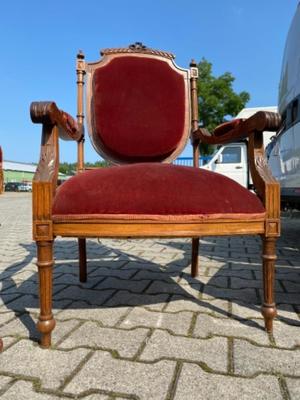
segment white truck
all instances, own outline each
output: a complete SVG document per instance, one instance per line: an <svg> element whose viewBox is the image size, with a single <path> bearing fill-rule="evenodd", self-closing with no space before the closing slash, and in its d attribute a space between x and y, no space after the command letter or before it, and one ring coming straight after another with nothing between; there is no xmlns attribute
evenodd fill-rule
<svg viewBox="0 0 300 400"><path fill-rule="evenodd" d="M248 166L247 145L247 139L242 141L219 146L208 163L200 167L202 168L216 172L227 176L247 188L252 188L252 180ZM277 112L277 107L273 106L272 107L244 108L235 118L248 118L259 111L264 111ZM276 133L265 131L263 136L264 138L264 148L270 142L271 138Z"/></svg>

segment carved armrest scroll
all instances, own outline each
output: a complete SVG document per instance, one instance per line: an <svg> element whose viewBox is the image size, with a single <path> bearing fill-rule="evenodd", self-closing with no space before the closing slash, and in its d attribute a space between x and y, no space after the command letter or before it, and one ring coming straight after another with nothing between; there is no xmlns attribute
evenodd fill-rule
<svg viewBox="0 0 300 400"><path fill-rule="evenodd" d="M36 123L40 123L44 125L56 125L59 130L59 137L64 140L74 140L78 141L82 138L83 134L83 127L78 125L74 119L67 113L59 109L54 102L42 101L44 102L32 102L30 108L30 113L32 122Z"/></svg>

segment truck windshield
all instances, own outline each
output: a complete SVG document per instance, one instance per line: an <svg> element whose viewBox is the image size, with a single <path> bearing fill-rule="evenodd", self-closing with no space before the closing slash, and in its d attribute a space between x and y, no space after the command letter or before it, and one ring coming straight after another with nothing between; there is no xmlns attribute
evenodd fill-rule
<svg viewBox="0 0 300 400"><path fill-rule="evenodd" d="M240 147L232 146L228 146L227 148L226 146L222 152L222 163L240 163L241 161L241 149Z"/></svg>

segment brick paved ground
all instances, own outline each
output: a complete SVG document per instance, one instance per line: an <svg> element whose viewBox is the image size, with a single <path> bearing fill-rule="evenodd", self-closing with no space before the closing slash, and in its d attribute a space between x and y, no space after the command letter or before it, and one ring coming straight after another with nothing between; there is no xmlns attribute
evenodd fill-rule
<svg viewBox="0 0 300 400"><path fill-rule="evenodd" d="M0 356L0 397L4 400L45 400L82 398L86 400L157 399L300 399L300 219L285 217L283 221L283 235L279 243L276 282L276 292L279 316L275 323L273 337L265 334L259 308L261 292L260 238L204 238L201 242L201 271L198 279L190 278L190 242L186 240L113 240L88 240L89 278L87 284L79 284L77 273L77 245L75 240L57 240L55 253L56 265L54 270L55 314L57 325L53 337L53 347L49 350L41 350L36 343L38 337L35 327L38 313L37 280L35 261L35 246L31 239L31 198L29 194L7 193L0 197L0 288L0 335L4 340L4 351Z"/></svg>

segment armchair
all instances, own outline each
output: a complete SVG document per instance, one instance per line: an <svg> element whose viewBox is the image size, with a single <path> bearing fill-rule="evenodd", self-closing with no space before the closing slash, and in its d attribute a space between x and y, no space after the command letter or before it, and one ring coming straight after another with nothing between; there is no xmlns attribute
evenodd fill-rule
<svg viewBox="0 0 300 400"><path fill-rule="evenodd" d="M48 347L51 343L51 332L55 326L52 310L52 287L53 247L55 237L77 237L79 244L79 273L81 282L87 280L86 238L97 237L107 238L146 237L192 237L192 259L191 274L196 277L198 270L198 248L200 236L219 235L261 235L263 242L263 279L264 299L262 309L267 332L271 332L276 310L273 293L275 253L275 242L280 230L279 207L279 185L272 177L263 156L262 135L263 130L278 130L281 118L276 114L260 112L247 120L239 120L218 127L212 135L198 127L197 67L193 61L189 70L177 67L172 54L150 49L138 43L127 48L102 50L100 62L86 63L81 52L77 56L77 83L78 87L77 122L59 109L54 102L35 102L31 104L31 116L33 123L42 123L42 139L40 159L33 183L33 236L37 246L37 262L39 277L40 314L37 327L41 334L41 346ZM222 143L248 136L250 165L256 194L249 191L227 177L198 168L199 142ZM56 188L59 162L58 139L75 140L78 144L78 174ZM85 171L83 156L84 132L83 87L87 80L86 107L88 131L95 150L115 166ZM190 136L193 145L194 167L177 166L170 164L182 151Z"/></svg>

